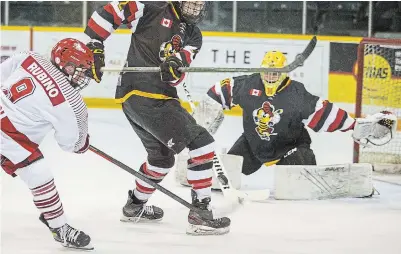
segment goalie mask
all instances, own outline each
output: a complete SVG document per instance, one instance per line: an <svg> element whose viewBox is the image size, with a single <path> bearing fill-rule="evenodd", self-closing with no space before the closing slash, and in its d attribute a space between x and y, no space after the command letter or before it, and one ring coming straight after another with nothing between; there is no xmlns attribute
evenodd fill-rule
<svg viewBox="0 0 401 254"><path fill-rule="evenodd" d="M174 6L179 12L179 16L181 16L183 21L184 21L189 24L196 24L202 21L205 16L206 16L210 2L202 1L174 1L172 2Z"/></svg>
<svg viewBox="0 0 401 254"><path fill-rule="evenodd" d="M278 88L287 77L287 73L271 72L261 72L260 75L265 88L265 92L267 96L274 96L276 93ZM278 51L268 51L265 55L262 61L261 68L281 68L285 66L286 62L286 56L282 52Z"/></svg>
<svg viewBox="0 0 401 254"><path fill-rule="evenodd" d="M89 84L91 78L86 75L86 71L90 69L94 60L93 52L83 43L75 39L71 38L67 38L58 42L53 48L51 52L51 62L65 74L73 87L81 90Z"/></svg>

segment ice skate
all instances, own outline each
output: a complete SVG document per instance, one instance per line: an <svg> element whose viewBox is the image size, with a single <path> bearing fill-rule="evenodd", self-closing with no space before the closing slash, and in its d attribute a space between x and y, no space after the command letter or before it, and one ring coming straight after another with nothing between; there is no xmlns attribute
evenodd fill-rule
<svg viewBox="0 0 401 254"><path fill-rule="evenodd" d="M154 206L149 206L145 203L135 197L131 189L128 193L128 199L126 204L122 210L123 214L120 220L126 222L144 222L144 221L148 222L161 221L163 217L164 213L162 209L158 207Z"/></svg>
<svg viewBox="0 0 401 254"><path fill-rule="evenodd" d="M225 234L229 232L231 222L229 218L225 217L209 220L202 218L197 212L190 210L188 217L189 226L187 229L187 234L192 235L220 235ZM209 210L209 204L211 200L210 198L206 198L198 201L196 193L192 190L191 192L192 196L192 204L197 207L203 210Z"/></svg>
<svg viewBox="0 0 401 254"><path fill-rule="evenodd" d="M57 228L54 229L50 227L48 223L44 217L42 213L39 218L49 229L51 232L55 241L59 242L63 246L67 248L81 249L86 250L92 250L94 249L92 245L91 244L91 240L90 236L86 234L82 231L76 229L67 224L67 223L61 227Z"/></svg>

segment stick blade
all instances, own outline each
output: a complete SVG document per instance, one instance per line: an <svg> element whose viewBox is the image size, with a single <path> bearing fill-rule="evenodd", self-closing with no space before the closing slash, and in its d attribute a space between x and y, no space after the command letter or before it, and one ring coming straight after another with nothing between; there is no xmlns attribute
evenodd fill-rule
<svg viewBox="0 0 401 254"><path fill-rule="evenodd" d="M290 72L301 66L303 66L305 60L308 58L315 48L317 43L317 38L315 35L308 44L302 53L298 54L296 56L294 61L288 65L282 68L285 69L285 72Z"/></svg>

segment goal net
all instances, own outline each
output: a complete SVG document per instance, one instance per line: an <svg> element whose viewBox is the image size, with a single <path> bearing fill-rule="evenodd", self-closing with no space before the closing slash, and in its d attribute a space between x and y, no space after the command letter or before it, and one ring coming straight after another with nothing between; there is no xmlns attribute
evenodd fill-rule
<svg viewBox="0 0 401 254"><path fill-rule="evenodd" d="M354 162L363 162L372 163L375 168L384 167L384 171L392 172L401 170L401 40L383 39L363 39L358 48L356 106L355 113L356 117L361 117L379 112L383 110L387 110L393 112L398 117L398 123L396 136L387 144L382 146L375 146L367 148L355 144L354 151Z"/></svg>

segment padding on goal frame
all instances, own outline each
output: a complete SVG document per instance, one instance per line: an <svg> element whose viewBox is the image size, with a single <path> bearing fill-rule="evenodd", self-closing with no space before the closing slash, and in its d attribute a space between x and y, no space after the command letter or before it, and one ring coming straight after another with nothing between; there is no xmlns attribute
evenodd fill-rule
<svg viewBox="0 0 401 254"><path fill-rule="evenodd" d="M355 114L356 118L364 116L362 110L363 97L364 67L365 45L369 45L392 46L401 46L401 39L392 39L370 38L363 38L360 43L358 47L357 54L357 71L356 75L357 81L356 93ZM354 147L353 162L358 163L360 159L360 147L358 143L354 142ZM401 160L396 159L396 161L391 162L396 171L401 171ZM398 124L397 128L399 132L401 128L401 120L399 115L398 117ZM376 158L381 158L388 155L379 153ZM385 163L380 163L376 166L383 165L389 165ZM372 153L372 159L375 160L375 155L376 154ZM393 157L399 157L397 155ZM401 154L399 156L401 159ZM401 152L401 146L400 149Z"/></svg>

